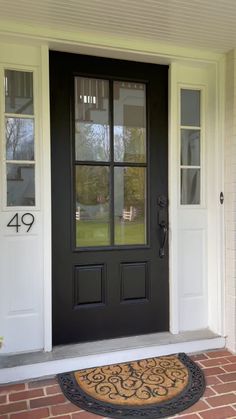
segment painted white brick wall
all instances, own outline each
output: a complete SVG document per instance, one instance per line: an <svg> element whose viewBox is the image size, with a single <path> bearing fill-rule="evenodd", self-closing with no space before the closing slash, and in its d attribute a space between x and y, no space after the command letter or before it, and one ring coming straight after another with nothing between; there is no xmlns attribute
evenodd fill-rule
<svg viewBox="0 0 236 419"><path fill-rule="evenodd" d="M226 57L226 89L225 91L226 101L225 138L225 231L226 253L225 257L226 265L226 279L225 296L226 300L225 327L227 339L227 347L234 352L236 352L236 50L231 50Z"/></svg>

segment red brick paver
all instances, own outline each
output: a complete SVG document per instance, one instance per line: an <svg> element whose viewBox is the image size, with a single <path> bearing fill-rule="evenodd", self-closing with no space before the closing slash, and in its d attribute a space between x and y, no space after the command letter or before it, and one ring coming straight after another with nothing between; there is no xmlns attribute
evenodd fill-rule
<svg viewBox="0 0 236 419"><path fill-rule="evenodd" d="M102 417L82 410L68 401L62 393L58 384L56 378L40 380L24 383L0 386L0 419L42 419L46 418L71 419L102 419ZM192 356L192 358L204 371L206 378L207 388L202 398L194 405L180 414L171 417L173 418L192 419L236 419L236 357L226 350L218 350Z"/></svg>

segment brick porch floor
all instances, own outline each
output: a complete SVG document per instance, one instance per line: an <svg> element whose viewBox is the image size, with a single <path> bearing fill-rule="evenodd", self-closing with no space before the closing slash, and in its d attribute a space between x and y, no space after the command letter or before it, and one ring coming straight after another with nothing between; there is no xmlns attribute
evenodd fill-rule
<svg viewBox="0 0 236 419"><path fill-rule="evenodd" d="M55 378L4 386L0 386L0 419L39 419L43 418L78 419L102 419L101 417L81 410L68 401L61 392L60 388ZM207 388L202 399L189 409L181 414L175 416L175 418L192 419L229 419L236 418L236 356L225 350L215 351L193 356L192 357L204 370L207 383Z"/></svg>

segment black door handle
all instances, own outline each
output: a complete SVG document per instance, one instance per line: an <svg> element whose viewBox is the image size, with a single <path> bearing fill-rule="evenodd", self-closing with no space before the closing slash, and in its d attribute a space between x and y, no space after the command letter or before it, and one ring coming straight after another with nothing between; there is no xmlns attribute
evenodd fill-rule
<svg viewBox="0 0 236 419"><path fill-rule="evenodd" d="M167 240L168 232L168 201L166 197L162 195L158 197L157 203L159 208L158 209L158 224L161 230L160 235L160 242L159 257L162 258L165 256L165 245Z"/></svg>
<svg viewBox="0 0 236 419"><path fill-rule="evenodd" d="M165 255L165 246L167 238L168 229L166 224L164 223L166 222L163 222L159 224L161 228L162 232L162 240L161 245L159 250L159 254L160 258L163 258Z"/></svg>

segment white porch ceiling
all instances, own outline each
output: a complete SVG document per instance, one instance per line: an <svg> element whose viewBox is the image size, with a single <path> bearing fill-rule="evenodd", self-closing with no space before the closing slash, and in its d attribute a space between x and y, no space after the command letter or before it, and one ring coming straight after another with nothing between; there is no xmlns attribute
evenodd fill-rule
<svg viewBox="0 0 236 419"><path fill-rule="evenodd" d="M137 42L141 40L202 49L206 49L216 52L225 52L236 47L236 0L0 0L0 31L2 22L16 23L45 29L65 31L71 33L89 33L96 39L96 35L115 36Z"/></svg>

